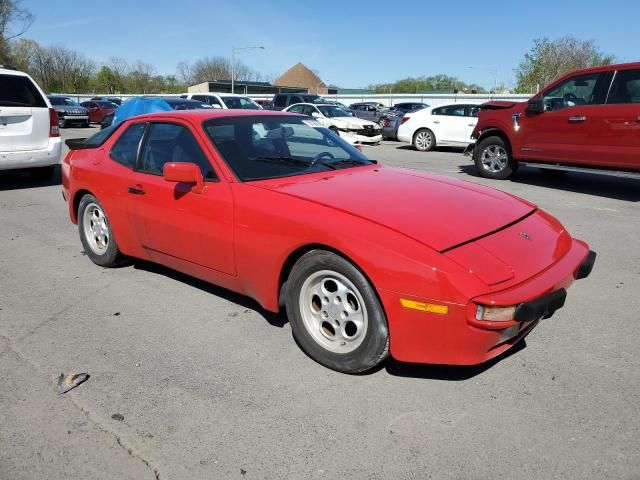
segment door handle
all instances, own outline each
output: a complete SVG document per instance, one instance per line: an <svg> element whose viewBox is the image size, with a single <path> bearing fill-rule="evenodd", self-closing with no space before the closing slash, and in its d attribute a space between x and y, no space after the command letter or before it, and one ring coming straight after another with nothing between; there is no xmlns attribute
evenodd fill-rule
<svg viewBox="0 0 640 480"><path fill-rule="evenodd" d="M132 194L139 195L144 195L146 192L142 189L134 186L130 186L129 188L128 186L128 192Z"/></svg>
<svg viewBox="0 0 640 480"><path fill-rule="evenodd" d="M468 126L474 127L476 124L468 124Z"/></svg>
<svg viewBox="0 0 640 480"><path fill-rule="evenodd" d="M586 121L587 117L585 116L572 116L568 118L568 121L571 123L580 123Z"/></svg>
<svg viewBox="0 0 640 480"><path fill-rule="evenodd" d="M435 121L432 123L436 124L440 124L440 121Z"/></svg>

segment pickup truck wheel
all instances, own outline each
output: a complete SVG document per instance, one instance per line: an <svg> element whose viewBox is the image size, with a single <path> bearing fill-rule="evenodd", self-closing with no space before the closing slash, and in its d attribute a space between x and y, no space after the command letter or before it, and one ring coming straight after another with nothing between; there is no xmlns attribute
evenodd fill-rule
<svg viewBox="0 0 640 480"><path fill-rule="evenodd" d="M507 179L514 173L517 168L517 164L513 159L503 139L497 136L491 136L482 140L474 150L474 162L481 176L493 179Z"/></svg>
<svg viewBox="0 0 640 480"><path fill-rule="evenodd" d="M294 337L304 352L320 364L337 371L352 374L363 372L372 368L384 360L389 353L389 336L386 316L373 287L355 266L340 256L324 250L315 250L303 255L294 266L287 281L285 297L286 310Z"/></svg>
<svg viewBox="0 0 640 480"><path fill-rule="evenodd" d="M432 131L428 129L419 129L414 135L413 140L413 144L415 148L419 151L431 151L436 145L436 140L434 135Z"/></svg>

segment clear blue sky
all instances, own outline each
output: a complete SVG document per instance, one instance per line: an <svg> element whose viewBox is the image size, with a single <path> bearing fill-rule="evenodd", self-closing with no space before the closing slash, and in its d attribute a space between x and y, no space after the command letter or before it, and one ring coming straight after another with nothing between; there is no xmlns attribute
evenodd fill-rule
<svg viewBox="0 0 640 480"><path fill-rule="evenodd" d="M443 73L488 87L493 84L496 68L498 81L510 85L514 83L513 70L532 45L534 38L570 35L583 39L593 39L602 51L613 54L622 62L640 60L640 0L554 0L522 1L462 0L434 2L422 0L387 1L331 0L316 1L306 0L213 0L113 0L96 2L89 0L23 0L22 4L37 16L26 36L46 45L58 44L78 50L99 63L115 55L131 61L138 59L153 64L160 74L174 73L179 61L191 62L206 56L229 56L232 46L263 45L266 50L244 52L237 58L264 74L281 73L299 61L318 71L325 82L353 88L407 77Z"/></svg>

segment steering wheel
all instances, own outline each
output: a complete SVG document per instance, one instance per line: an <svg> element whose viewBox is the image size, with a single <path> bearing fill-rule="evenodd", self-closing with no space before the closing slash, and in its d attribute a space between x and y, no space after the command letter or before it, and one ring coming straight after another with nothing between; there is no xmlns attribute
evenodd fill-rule
<svg viewBox="0 0 640 480"><path fill-rule="evenodd" d="M312 164L316 163L319 160L325 157L329 159L334 159L335 157L334 155L329 152L321 152L315 156L312 161Z"/></svg>
<svg viewBox="0 0 640 480"><path fill-rule="evenodd" d="M574 105L578 103L579 101L578 97L573 93L570 92L565 94L564 95L563 97L566 105L567 102L572 102Z"/></svg>

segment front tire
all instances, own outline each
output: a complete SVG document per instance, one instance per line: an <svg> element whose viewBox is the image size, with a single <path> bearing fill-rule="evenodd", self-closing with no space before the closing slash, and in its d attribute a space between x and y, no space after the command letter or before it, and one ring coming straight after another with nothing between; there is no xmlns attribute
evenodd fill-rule
<svg viewBox="0 0 640 480"><path fill-rule="evenodd" d="M436 141L435 136L431 130L427 129L419 129L414 135L413 140L413 144L416 150L424 152L433 150L436 145Z"/></svg>
<svg viewBox="0 0 640 480"><path fill-rule="evenodd" d="M517 163L512 157L510 150L503 139L498 136L491 136L481 140L474 150L474 162L479 171L480 175L487 178L504 180L510 178L517 168Z"/></svg>
<svg viewBox="0 0 640 480"><path fill-rule="evenodd" d="M79 203L78 214L78 223L80 238L85 251L88 257L96 264L103 267L111 267L120 263L122 256L113 233L107 217L102 207L98 201L93 195L88 194L83 196Z"/></svg>
<svg viewBox="0 0 640 480"><path fill-rule="evenodd" d="M352 374L364 372L376 366L389 355L389 337L386 316L371 284L355 266L340 256L324 250L314 250L302 256L294 266L288 279L285 297L286 309L294 337L304 352L317 362L336 371Z"/></svg>

